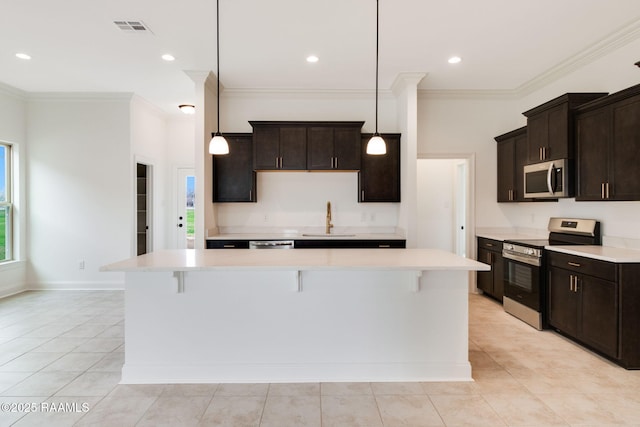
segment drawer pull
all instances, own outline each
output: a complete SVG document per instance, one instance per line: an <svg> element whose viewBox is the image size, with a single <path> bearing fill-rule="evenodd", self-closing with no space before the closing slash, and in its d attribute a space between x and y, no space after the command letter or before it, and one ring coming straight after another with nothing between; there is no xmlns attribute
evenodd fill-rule
<svg viewBox="0 0 640 427"><path fill-rule="evenodd" d="M581 267L581 264L573 262L568 262L567 264L574 267Z"/></svg>
<svg viewBox="0 0 640 427"><path fill-rule="evenodd" d="M486 246L488 247L492 247L495 245L491 243L486 243Z"/></svg>
<svg viewBox="0 0 640 427"><path fill-rule="evenodd" d="M379 244L379 246L377 247L382 248L389 248L392 246L389 244Z"/></svg>
<svg viewBox="0 0 640 427"><path fill-rule="evenodd" d="M224 244L223 247L226 248L235 248L235 245L233 244Z"/></svg>

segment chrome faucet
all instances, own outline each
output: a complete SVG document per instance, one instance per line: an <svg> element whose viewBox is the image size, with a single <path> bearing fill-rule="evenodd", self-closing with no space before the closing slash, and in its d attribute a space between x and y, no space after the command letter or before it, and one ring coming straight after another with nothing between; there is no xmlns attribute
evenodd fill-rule
<svg viewBox="0 0 640 427"><path fill-rule="evenodd" d="M331 203L329 200L327 203L326 223L326 228L325 232L326 234L330 234L331 229L333 226L333 224L331 224Z"/></svg>

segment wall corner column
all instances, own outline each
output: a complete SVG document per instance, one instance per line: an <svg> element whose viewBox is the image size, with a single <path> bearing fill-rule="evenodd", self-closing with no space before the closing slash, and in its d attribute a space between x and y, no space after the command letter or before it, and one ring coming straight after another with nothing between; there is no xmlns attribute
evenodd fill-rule
<svg viewBox="0 0 640 427"><path fill-rule="evenodd" d="M208 151L208 143L215 128L214 120L217 114L217 105L216 101L217 93L217 76L209 71L184 71L195 82L195 103L196 111L195 116L194 149L195 157L194 161L196 181L195 196L195 223L194 228L196 249L204 249L207 230L217 228L216 212L212 200L212 167L211 156Z"/></svg>
<svg viewBox="0 0 640 427"><path fill-rule="evenodd" d="M402 134L401 153L401 191L402 197L399 211L398 226L405 230L407 241L407 248L417 248L417 146L418 139L417 132L418 126L417 95L418 85L427 74L423 73L401 73L396 78L392 86L392 90L396 98L397 103L398 125Z"/></svg>

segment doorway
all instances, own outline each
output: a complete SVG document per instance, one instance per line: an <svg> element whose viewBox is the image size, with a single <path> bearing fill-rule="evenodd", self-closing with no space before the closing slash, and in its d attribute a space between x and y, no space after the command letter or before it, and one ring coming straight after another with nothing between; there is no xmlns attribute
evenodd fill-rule
<svg viewBox="0 0 640 427"><path fill-rule="evenodd" d="M151 231L152 205L152 166L147 164L140 163L136 163L136 254L139 256L152 251L152 235Z"/></svg>
<svg viewBox="0 0 640 427"><path fill-rule="evenodd" d="M195 186L196 184L194 168L177 168L177 192L176 215L177 220L176 235L176 248L181 249L193 249L195 246Z"/></svg>
<svg viewBox="0 0 640 427"><path fill-rule="evenodd" d="M418 192L418 248L434 248L452 252L464 257L472 257L473 253L469 247L472 218L472 199L470 178L471 158L419 158L417 170Z"/></svg>

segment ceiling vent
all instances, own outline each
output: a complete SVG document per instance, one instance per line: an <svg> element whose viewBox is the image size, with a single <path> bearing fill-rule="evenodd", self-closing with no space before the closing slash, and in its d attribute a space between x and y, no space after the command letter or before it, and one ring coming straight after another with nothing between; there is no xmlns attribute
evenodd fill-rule
<svg viewBox="0 0 640 427"><path fill-rule="evenodd" d="M153 33L149 28L143 21L137 20L126 21L122 20L123 21L113 21L115 25L123 31L127 33Z"/></svg>

